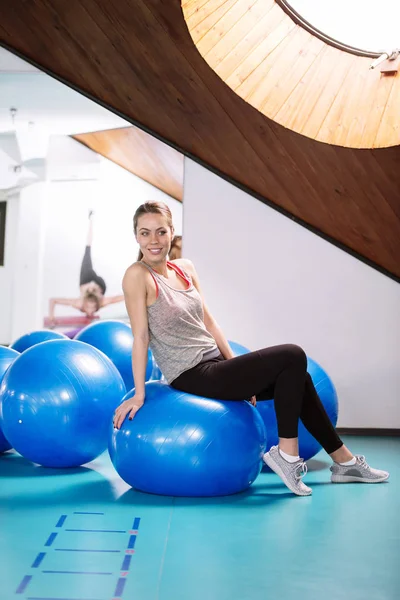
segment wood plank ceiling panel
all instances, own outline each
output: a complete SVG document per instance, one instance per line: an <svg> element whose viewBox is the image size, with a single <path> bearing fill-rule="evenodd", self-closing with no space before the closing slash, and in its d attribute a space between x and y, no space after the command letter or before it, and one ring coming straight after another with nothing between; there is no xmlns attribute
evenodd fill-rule
<svg viewBox="0 0 400 600"><path fill-rule="evenodd" d="M207 34L211 31L216 23L221 19L229 15L229 10L236 4L237 0L226 0L222 2L219 0L209 0L209 2L206 6L206 12L209 5L211 10L204 19L200 16L201 8L198 15L196 12L190 20L198 21L196 25L191 29L192 33L192 36L196 43L199 43L204 37ZM216 7L217 3L220 5Z"/></svg>
<svg viewBox="0 0 400 600"><path fill-rule="evenodd" d="M400 220L398 213L400 194L400 156L398 147L376 150L355 150L317 142L294 132L267 118L244 101L225 84L199 54L189 34L178 0L166 3L159 0L122 0L111 5L108 0L70 0L67 5L61 0L16 0L8 6L0 2L0 40L69 83L213 168L222 174L362 256L396 277L400 277ZM258 37L256 43L242 46L251 51L264 42ZM241 66L235 59L230 65L234 70Z"/></svg>
<svg viewBox="0 0 400 600"><path fill-rule="evenodd" d="M152 136L136 127L132 126L124 128L81 134L72 137L84 144L99 154L107 158L161 190L179 201L183 201L183 155L179 152Z"/></svg>
<svg viewBox="0 0 400 600"><path fill-rule="evenodd" d="M258 18L256 23L250 18L250 23L244 18L231 36L224 36L215 48L218 52L211 53L205 56L207 62L228 85L234 89L235 81L233 73L240 68L241 63L247 60L250 53L256 49L262 43L269 43L269 36L278 29L279 24L285 21L286 25L284 35L296 26L292 21L289 25L283 13L275 3L269 11L262 16L256 13ZM240 85L241 79L238 75L238 80Z"/></svg>
<svg viewBox="0 0 400 600"><path fill-rule="evenodd" d="M257 72L260 76L254 81L254 85L250 86L250 91L262 82L264 74L262 70L263 63L267 56L271 55L275 52L276 56L289 43L292 35L294 36L297 30L297 26L286 19L279 19L276 27L271 25L271 30L263 20L263 30L257 32L257 40L260 33L263 39L261 43L254 45L253 49L245 56L238 56L238 65L231 75L225 80L228 86L237 91L242 86L239 92L240 97L245 97L249 87L248 78L254 77L253 73L257 70Z"/></svg>
<svg viewBox="0 0 400 600"><path fill-rule="evenodd" d="M258 23L258 35L262 41L249 53L244 45L239 48L243 35L248 34L249 15L254 3L250 0L236 0L235 13L242 16L235 24L235 38L232 34L232 20L229 16L230 10L219 14L217 26L211 18L213 25L206 33L208 6L212 7L214 0L204 4L202 0L197 0L201 4L203 40L209 38L206 46L199 40L188 19L187 23L191 36L199 51L208 63L237 94L268 117L275 120L284 126L323 142L357 148L387 147L400 144L400 128L396 125L400 93L400 76L382 76L379 68L370 70L372 59L351 54L330 46L327 53L322 53L324 70L318 57L326 43L308 32L300 25L290 29L295 23L274 0L264 0L264 14L269 17ZM296 121L292 119L283 108L287 102L293 105L292 94L298 97L297 85L301 85L302 94L310 98L319 96L317 122L313 124L313 115L306 109L298 109ZM229 54L228 42L237 60L236 72L229 74L220 66ZM319 94L321 86L331 89L331 94ZM376 115L377 119L368 119L370 113ZM186 15L186 4L184 0L183 11ZM334 101L329 99L333 93ZM195 5L191 3L191 11ZM333 78L329 75L333 70Z"/></svg>
<svg viewBox="0 0 400 600"><path fill-rule="evenodd" d="M256 0L248 0L248 3L234 2L224 14L223 17L218 19L213 26L197 43L197 47L200 53L204 56L210 49L214 47L216 42L219 38L224 36L226 32L230 30L236 23L241 22L243 18L249 13Z"/></svg>
<svg viewBox="0 0 400 600"><path fill-rule="evenodd" d="M246 36L250 34L257 24L265 15L265 4L264 0L257 0L251 4L241 19L235 22L232 21L227 23L225 19L215 25L213 38L208 40L207 49L201 48L201 54L207 57L207 61L215 70L218 65Z"/></svg>
<svg viewBox="0 0 400 600"><path fill-rule="evenodd" d="M377 85L371 99L369 108L364 110L366 122L369 123L369 127L365 127L361 139L361 147L368 148L374 147L377 130L379 132L379 127L382 121L384 112L393 87L395 82L395 77L385 77L379 81L379 85Z"/></svg>

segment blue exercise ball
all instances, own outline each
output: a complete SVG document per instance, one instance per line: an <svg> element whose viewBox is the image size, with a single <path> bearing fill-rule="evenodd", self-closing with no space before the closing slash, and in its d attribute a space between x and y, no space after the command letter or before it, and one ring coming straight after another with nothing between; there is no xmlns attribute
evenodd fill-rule
<svg viewBox="0 0 400 600"><path fill-rule="evenodd" d="M0 346L0 387L3 378L6 372L9 367L19 355L19 352L8 347ZM8 441L5 437L0 426L0 454L12 448L11 444Z"/></svg>
<svg viewBox="0 0 400 600"><path fill-rule="evenodd" d="M326 411L333 425L336 426L338 418L338 400L335 388L331 380L325 371L318 363L307 357L307 370L311 377L317 392ZM264 422L266 428L268 441L267 450L272 446L278 444L278 435L276 415L273 401L258 401L257 408ZM320 445L299 420L298 438L299 436L299 454L304 460L308 460L317 454L321 449Z"/></svg>
<svg viewBox="0 0 400 600"><path fill-rule="evenodd" d="M153 365L151 376L149 380L154 381L163 379L163 375L150 349L149 351L151 355L152 356L149 358L149 362L151 357L152 365Z"/></svg>
<svg viewBox="0 0 400 600"><path fill-rule="evenodd" d="M69 340L52 340L34 346L18 356L8 369L0 386L0 420L5 436L17 451L31 461L47 467L75 467L93 460L106 449L110 424L114 412L126 390L119 372L105 355L87 344Z"/></svg>
<svg viewBox="0 0 400 600"><path fill-rule="evenodd" d="M130 389L134 386L134 382L132 368L132 356L133 336L130 326L121 321L113 320L105 320L93 323L84 328L76 335L74 339L89 344L102 351L114 364L119 371L125 383L126 389ZM148 381L151 377L153 369L153 358L149 349L148 354L148 360L146 369L145 380Z"/></svg>
<svg viewBox="0 0 400 600"><path fill-rule="evenodd" d="M250 352L250 350L244 346L236 342L229 340L228 342L235 356L239 356Z"/></svg>
<svg viewBox="0 0 400 600"><path fill-rule="evenodd" d="M10 346L13 349L21 353L35 345L45 341L60 339L68 339L67 336L61 333L50 330L38 330L23 335L13 342Z"/></svg>
<svg viewBox="0 0 400 600"><path fill-rule="evenodd" d="M311 358L307 357L307 370L311 377L317 392L332 423L336 427L338 416L338 400L336 391L332 381L322 367ZM277 445L279 440L275 410L273 400L269 401L258 401L257 408L263 419L266 428L268 444L267 451L272 445ZM300 455L304 460L308 460L317 454L321 449L320 445L299 420L299 449ZM230 346L236 355L242 355L251 352L247 348L235 342L229 341ZM264 466L264 469L269 470L268 466Z"/></svg>
<svg viewBox="0 0 400 600"><path fill-rule="evenodd" d="M109 448L111 459L119 475L131 486L144 492L174 496L221 496L240 492L249 487L259 474L261 467L261 461L266 445L265 429L259 414L249 403L212 400L181 392L160 381L153 381L145 384L145 403L132 420L126 418L120 430L111 429ZM125 400L133 395L133 390L126 395Z"/></svg>

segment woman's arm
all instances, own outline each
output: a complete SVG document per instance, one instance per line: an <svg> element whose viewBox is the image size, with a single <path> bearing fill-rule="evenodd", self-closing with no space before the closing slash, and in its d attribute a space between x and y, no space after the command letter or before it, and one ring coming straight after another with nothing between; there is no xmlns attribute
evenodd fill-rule
<svg viewBox="0 0 400 600"><path fill-rule="evenodd" d="M135 384L135 393L133 397L125 401L117 408L114 418L114 426L119 429L128 413L131 420L143 404L145 399L145 377L148 355L149 338L146 301L147 297L145 274L141 266L134 264L126 271L123 281L123 289L126 306L130 320L132 332L134 339L132 353L132 367Z"/></svg>
<svg viewBox="0 0 400 600"><path fill-rule="evenodd" d="M62 305L71 306L79 310L81 309L81 299L54 298L49 299L49 318L52 322L54 319L55 307L58 303L58 305Z"/></svg>
<svg viewBox="0 0 400 600"><path fill-rule="evenodd" d="M182 267L191 277L194 285L198 291L202 299L204 315L204 321L207 331L213 336L220 351L224 358L229 359L235 356L231 349L227 340L219 325L211 314L205 302L196 270L192 262L187 259L179 259L175 261L177 265Z"/></svg>

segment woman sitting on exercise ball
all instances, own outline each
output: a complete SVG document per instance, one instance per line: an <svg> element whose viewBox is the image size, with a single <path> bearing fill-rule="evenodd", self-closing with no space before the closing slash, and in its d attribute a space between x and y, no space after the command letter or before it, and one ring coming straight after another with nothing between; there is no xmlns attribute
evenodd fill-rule
<svg viewBox="0 0 400 600"><path fill-rule="evenodd" d="M132 362L135 384L135 395L121 404L115 412L114 426L120 428L126 416L132 419L145 401L145 374L149 344L160 368L169 384L179 390L204 397L236 401L248 398L255 407L257 401L274 399L278 426L279 444L271 448L263 457L266 464L278 475L292 492L301 496L311 495L312 491L301 479L308 469L298 453L298 418L333 459L331 481L344 483L354 481L373 483L385 481L390 475L386 472L370 468L363 456L355 456L342 442L330 421L307 371L306 353L298 346L289 344L266 348L240 356L235 357L224 335L205 304L196 271L191 261L181 258L169 263L167 259L174 233L171 212L164 203L148 202L138 208L134 217L134 233L140 248L139 259L127 269L123 281L125 300L134 336Z"/></svg>

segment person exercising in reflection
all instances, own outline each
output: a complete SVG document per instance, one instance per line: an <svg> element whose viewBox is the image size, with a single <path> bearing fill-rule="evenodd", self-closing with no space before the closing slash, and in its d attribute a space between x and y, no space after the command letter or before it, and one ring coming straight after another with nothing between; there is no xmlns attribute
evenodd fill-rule
<svg viewBox="0 0 400 600"><path fill-rule="evenodd" d="M96 313L102 308L111 304L124 301L124 295L110 296L106 298L106 284L103 278L98 275L94 270L92 264L91 249L93 238L93 219L94 211L89 211L89 222L86 247L82 262L80 273L80 294L79 298L51 298L49 302L49 321L54 324L55 320L55 305L62 305L70 306L85 314L89 318L93 318Z"/></svg>

